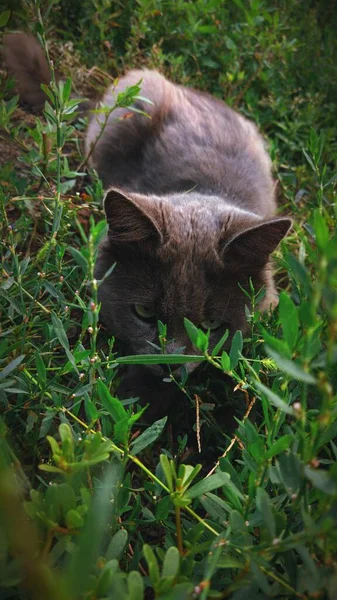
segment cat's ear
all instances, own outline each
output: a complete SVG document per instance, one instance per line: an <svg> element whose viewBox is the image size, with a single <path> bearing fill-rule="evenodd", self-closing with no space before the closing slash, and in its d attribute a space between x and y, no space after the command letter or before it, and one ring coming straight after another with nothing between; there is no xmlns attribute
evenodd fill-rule
<svg viewBox="0 0 337 600"><path fill-rule="evenodd" d="M292 225L291 218L275 218L247 228L236 235L230 240L222 246L222 253L223 259L228 259L229 263L232 263L234 268L261 268L266 265L271 254L290 229Z"/></svg>
<svg viewBox="0 0 337 600"><path fill-rule="evenodd" d="M159 241L162 236L160 226L161 221L159 208L152 199L140 194L125 193L118 189L112 188L106 194L104 201L104 207L109 227L109 237L112 243L117 244L127 243L128 244L145 242L151 239Z"/></svg>

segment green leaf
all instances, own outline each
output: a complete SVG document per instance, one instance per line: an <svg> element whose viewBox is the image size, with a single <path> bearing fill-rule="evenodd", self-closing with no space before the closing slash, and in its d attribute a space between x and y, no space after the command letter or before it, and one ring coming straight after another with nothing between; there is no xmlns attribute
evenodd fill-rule
<svg viewBox="0 0 337 600"><path fill-rule="evenodd" d="M233 556L227 556L229 555L222 557L219 559L217 564L219 568L228 569L243 569L245 565L244 559L240 559Z"/></svg>
<svg viewBox="0 0 337 600"><path fill-rule="evenodd" d="M92 567L96 562L99 556L102 542L111 523L112 511L111 501L113 498L113 493L120 479L120 469L117 464L107 465L104 478L97 487L84 525L73 549L69 556L69 561L65 575L67 588L67 592L70 598L79 598L87 589L88 583L92 573Z"/></svg>
<svg viewBox="0 0 337 600"><path fill-rule="evenodd" d="M300 486L301 482L303 478L301 467L299 459L297 455L292 453L288 454L284 453L278 457L277 462L281 480L283 484L287 491L291 494L296 492Z"/></svg>
<svg viewBox="0 0 337 600"><path fill-rule="evenodd" d="M154 553L151 547L146 543L143 547L144 556L148 565L149 572L149 576L152 584L155 585L159 582L160 578L160 574L159 569L158 562Z"/></svg>
<svg viewBox="0 0 337 600"><path fill-rule="evenodd" d="M116 559L120 559L120 558L127 543L128 538L128 534L125 529L121 529L115 533L110 542L106 552L106 559L109 560Z"/></svg>
<svg viewBox="0 0 337 600"><path fill-rule="evenodd" d="M128 417L128 424L130 429L132 428L134 424L143 414L146 410L148 406L149 405L146 405L137 412ZM124 399L122 402L123 406L127 405L126 404L126 402ZM130 400L131 399L127 400L130 401Z"/></svg>
<svg viewBox="0 0 337 600"><path fill-rule="evenodd" d="M277 365L281 370L295 379L302 381L309 384L315 384L316 382L315 378L311 374L304 370L300 365L293 361L286 359L282 357L276 352L267 346L266 345L266 349L268 353L273 359Z"/></svg>
<svg viewBox="0 0 337 600"><path fill-rule="evenodd" d="M209 337L205 332L198 328L188 319L184 317L184 325L189 338L192 342L195 347L202 352L206 351L208 347Z"/></svg>
<svg viewBox="0 0 337 600"><path fill-rule="evenodd" d="M218 32L218 30L216 26L214 25L199 25L196 29L196 31L201 33L208 34L217 34Z"/></svg>
<svg viewBox="0 0 337 600"><path fill-rule="evenodd" d="M127 579L128 596L128 600L143 600L144 596L144 586L143 579L138 571L131 571L128 576Z"/></svg>
<svg viewBox="0 0 337 600"><path fill-rule="evenodd" d="M312 170L315 172L316 172L316 168L313 161L311 157L308 153L303 147L302 149L303 153Z"/></svg>
<svg viewBox="0 0 337 600"><path fill-rule="evenodd" d="M117 560L111 560L106 563L99 577L98 583L95 589L94 596L96 598L102 598L102 597L106 598L111 588L112 583L117 573L117 575L119 565Z"/></svg>
<svg viewBox="0 0 337 600"><path fill-rule="evenodd" d="M47 281L43 281L43 286L51 296L62 302L65 302L65 298L63 293L54 286L54 285Z"/></svg>
<svg viewBox="0 0 337 600"><path fill-rule="evenodd" d="M262 327L261 328L262 335L266 344L281 355L287 358L291 359L291 352L286 342L278 338L274 337L267 331Z"/></svg>
<svg viewBox="0 0 337 600"><path fill-rule="evenodd" d="M195 347L197 347L198 336L199 334L199 330L189 319L185 318L184 319L184 325L189 338Z"/></svg>
<svg viewBox="0 0 337 600"><path fill-rule="evenodd" d="M30 432L34 429L36 422L37 424L38 418L38 417L36 413L30 410L28 412L26 424L26 428L25 430L26 434Z"/></svg>
<svg viewBox="0 0 337 600"><path fill-rule="evenodd" d="M220 67L220 63L206 56L204 56L201 58L203 66L212 69L219 69Z"/></svg>
<svg viewBox="0 0 337 600"><path fill-rule="evenodd" d="M135 456L145 448L147 447L157 439L163 430L167 421L167 415L165 417L155 422L142 433L132 444L131 455Z"/></svg>
<svg viewBox="0 0 337 600"><path fill-rule="evenodd" d="M164 473L169 490L170 490L171 493L174 489L173 480L174 482L171 464L166 454L161 454L160 457L160 463Z"/></svg>
<svg viewBox="0 0 337 600"><path fill-rule="evenodd" d="M11 12L10 10L6 10L0 14L0 27L2 27L6 26L10 16Z"/></svg>
<svg viewBox="0 0 337 600"><path fill-rule="evenodd" d="M223 346L227 340L229 335L229 331L230 330L226 329L223 335L219 341L215 346L211 354L211 356L217 356Z"/></svg>
<svg viewBox="0 0 337 600"><path fill-rule="evenodd" d="M202 505L211 517L218 522L223 523L227 520L228 516L232 511L232 507L226 502L221 498L215 494L209 493L202 495L199 499Z"/></svg>
<svg viewBox="0 0 337 600"><path fill-rule="evenodd" d="M183 467L184 469L184 473L182 477L182 486L185 488L189 487L191 483L195 478L198 474L202 468L202 464L198 464L193 467L190 465L181 465L179 469ZM177 476L180 477L180 471Z"/></svg>
<svg viewBox="0 0 337 600"><path fill-rule="evenodd" d="M178 549L174 545L167 550L165 555L162 570L162 577L171 577L175 578L178 573L180 561L180 557Z"/></svg>
<svg viewBox="0 0 337 600"><path fill-rule="evenodd" d="M225 372L229 372L231 368L231 361L229 355L228 356L227 352L223 351L222 353L221 360L221 364L222 368Z"/></svg>
<svg viewBox="0 0 337 600"><path fill-rule="evenodd" d="M52 465L44 464L40 464L39 467L39 469L43 471L56 473L60 473L64 474L64 470L60 468L56 467Z"/></svg>
<svg viewBox="0 0 337 600"><path fill-rule="evenodd" d="M126 417L116 423L115 422L114 431L114 437L116 442L120 442L124 444L126 444L128 439L128 437L130 430L130 426L129 419L130 418Z"/></svg>
<svg viewBox="0 0 337 600"><path fill-rule="evenodd" d="M56 415L54 412L47 412L46 416L42 419L39 432L39 439L46 437L47 433L48 433L54 419Z"/></svg>
<svg viewBox="0 0 337 600"><path fill-rule="evenodd" d="M258 509L260 513L261 518L266 528L269 533L271 539L275 539L275 521L272 508L271 502L269 497L267 493L263 488L259 487L256 493L256 504Z"/></svg>
<svg viewBox="0 0 337 600"><path fill-rule="evenodd" d="M0 373L0 380L4 379L15 369L21 364L25 357L25 355L20 355L5 366Z"/></svg>
<svg viewBox="0 0 337 600"><path fill-rule="evenodd" d="M291 351L295 348L298 337L299 327L299 321L298 312L292 300L285 292L281 292L279 299L279 312L280 320L282 327L284 338Z"/></svg>
<svg viewBox="0 0 337 600"><path fill-rule="evenodd" d="M294 279L299 281L302 285L304 289L305 294L310 297L311 291L311 281L308 272L304 266L299 260L299 259L292 254L286 252L285 256L288 266L289 270L293 273Z"/></svg>
<svg viewBox="0 0 337 600"><path fill-rule="evenodd" d="M55 333L59 341L63 348L69 350L69 342L61 320L53 313L52 313L51 317L54 330Z"/></svg>
<svg viewBox="0 0 337 600"><path fill-rule="evenodd" d="M66 513L71 510L76 508L76 497L75 493L73 489L68 483L63 483L55 487L57 494L57 499L64 513ZM51 487L47 490L52 489Z"/></svg>
<svg viewBox="0 0 337 600"><path fill-rule="evenodd" d="M118 422L128 418L128 414L120 400L114 397L110 394L109 390L102 380L97 380L97 390L98 396L103 406L111 416L115 423L119 423Z"/></svg>
<svg viewBox="0 0 337 600"><path fill-rule="evenodd" d="M84 523L84 519L83 518L76 510L72 509L67 512L66 517L66 524L69 529L75 529L83 527Z"/></svg>
<svg viewBox="0 0 337 600"><path fill-rule="evenodd" d="M167 495L162 498L161 498L157 504L156 509L155 515L157 521L164 521L168 518L172 504L172 503L170 495Z"/></svg>
<svg viewBox="0 0 337 600"><path fill-rule="evenodd" d="M61 423L59 427L59 434L62 442L68 441L72 446L74 442L73 437L72 431L70 427L67 423Z"/></svg>
<svg viewBox="0 0 337 600"><path fill-rule="evenodd" d="M119 357L115 359L117 364L182 364L192 362L202 362L206 360L206 357L197 355L166 354L146 354L144 355L132 355L123 357Z"/></svg>
<svg viewBox="0 0 337 600"><path fill-rule="evenodd" d="M326 220L323 215L318 208L314 212L314 217L313 222L315 233L317 246L322 250L325 249L329 240L329 229Z"/></svg>
<svg viewBox="0 0 337 600"><path fill-rule="evenodd" d="M83 269L85 275L88 271L88 262L87 260L80 251L73 247L68 247L67 249L70 253L74 259L77 264Z"/></svg>
<svg viewBox="0 0 337 600"><path fill-rule="evenodd" d="M63 92L63 101L66 103L68 100L70 96L71 90L71 85L72 83L71 78L67 78L66 82L64 83Z"/></svg>
<svg viewBox="0 0 337 600"><path fill-rule="evenodd" d="M304 472L307 477L314 487L329 495L337 495L337 484L333 477L326 471L322 469L314 469L309 466L304 466Z"/></svg>
<svg viewBox="0 0 337 600"><path fill-rule="evenodd" d="M64 349L67 357L69 361L73 367L78 374L78 371L75 360L70 350L69 342L61 320L52 312L51 317L54 331L59 342Z"/></svg>
<svg viewBox="0 0 337 600"><path fill-rule="evenodd" d="M193 499L213 490L225 485L229 483L230 477L228 473L218 472L205 478L197 483L188 490L183 496L189 499Z"/></svg>
<svg viewBox="0 0 337 600"><path fill-rule="evenodd" d="M17 95L10 99L6 104L6 112L7 116L9 116L14 112L17 107L19 98L19 96ZM30 257L27 257L27 259L25 259L21 262L20 266L21 274L22 276L24 274L28 265L28 261L30 260ZM3 284L3 289L9 289L6 285L6 281L4 285Z"/></svg>
<svg viewBox="0 0 337 600"><path fill-rule="evenodd" d="M45 384L46 380L46 370L45 365L43 360L38 352L36 352L35 357L36 364L38 377L40 385L41 384Z"/></svg>
<svg viewBox="0 0 337 600"><path fill-rule="evenodd" d="M243 346L243 342L242 333L239 329L234 335L232 341L230 352L230 359L231 369L235 369L238 363Z"/></svg>
<svg viewBox="0 0 337 600"><path fill-rule="evenodd" d="M19 303L13 298L4 290L0 288L0 296L5 298L11 305L16 312L22 316L24 315L24 313Z"/></svg>
<svg viewBox="0 0 337 600"><path fill-rule="evenodd" d="M337 420L336 420L325 428L321 433L319 441L319 447L321 448L335 438L337 438Z"/></svg>
<svg viewBox="0 0 337 600"><path fill-rule="evenodd" d="M290 445L293 440L293 436L289 435L285 435L283 436L282 436L274 442L267 452L266 451L265 457L267 460L279 454L290 447Z"/></svg>
<svg viewBox="0 0 337 600"><path fill-rule="evenodd" d="M286 413L286 414L293 415L295 410L290 406L283 400L272 391L260 382L256 381L255 384L256 388L267 397L267 398L272 405Z"/></svg>
<svg viewBox="0 0 337 600"><path fill-rule="evenodd" d="M68 463L74 462L74 440L71 428L67 423L62 423L59 427L59 434L61 439L62 445L62 452L65 459Z"/></svg>
<svg viewBox="0 0 337 600"><path fill-rule="evenodd" d="M252 561L251 560L250 569L252 574L254 579L253 579L258 585L261 589L266 595L266 597L270 596L270 590L267 578L265 574L260 570L259 566L256 562Z"/></svg>
<svg viewBox="0 0 337 600"><path fill-rule="evenodd" d="M60 456L62 452L60 447L56 440L51 436L47 436L47 439L51 447L53 457L58 456Z"/></svg>
<svg viewBox="0 0 337 600"><path fill-rule="evenodd" d="M241 495L243 492L242 484L239 477L238 472L233 466L227 458L223 457L219 459L220 468L222 472L225 472L229 474L231 479L231 483L237 488Z"/></svg>

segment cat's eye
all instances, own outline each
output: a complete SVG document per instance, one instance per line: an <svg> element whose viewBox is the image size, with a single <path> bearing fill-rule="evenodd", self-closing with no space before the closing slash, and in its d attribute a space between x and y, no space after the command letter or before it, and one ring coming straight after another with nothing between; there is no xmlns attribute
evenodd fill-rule
<svg viewBox="0 0 337 600"><path fill-rule="evenodd" d="M155 316L155 310L151 307L145 305L139 304L135 304L134 308L136 313L141 319L148 320L152 320Z"/></svg>
<svg viewBox="0 0 337 600"><path fill-rule="evenodd" d="M219 321L214 320L208 319L210 320L205 320L200 323L201 328L202 328L205 330L210 330L212 331L217 329L223 324Z"/></svg>

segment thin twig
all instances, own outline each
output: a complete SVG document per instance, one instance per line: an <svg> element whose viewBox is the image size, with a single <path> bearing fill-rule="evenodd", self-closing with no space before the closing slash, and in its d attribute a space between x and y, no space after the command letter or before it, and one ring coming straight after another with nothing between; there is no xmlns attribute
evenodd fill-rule
<svg viewBox="0 0 337 600"><path fill-rule="evenodd" d="M218 460L214 467L210 470L206 477L208 477L213 474L216 469L218 468L220 461L221 458L225 458L236 442L240 440L239 439L236 433L235 435L231 440L230 444ZM249 404L245 414L243 418L243 422L245 422L249 415L255 403L256 399L255 395Z"/></svg>
<svg viewBox="0 0 337 600"><path fill-rule="evenodd" d="M103 122L103 123L100 124L100 131L93 142L90 144L90 148L89 151L79 165L78 164L77 171L80 172L88 163L88 162L96 147L98 142L101 138L103 134L108 123L108 120L111 114L115 109L116 108L116 104L105 114L105 118Z"/></svg>
<svg viewBox="0 0 337 600"><path fill-rule="evenodd" d="M196 394L194 396L195 400L196 410L196 434L197 438L198 452L201 453L201 446L200 427L200 405L201 401L200 397Z"/></svg>
<svg viewBox="0 0 337 600"><path fill-rule="evenodd" d="M147 572L144 568L140 562L138 563L138 567L142 574L146 577L148 577L148 573ZM128 547L129 553L128 555L130 559L132 559L134 555L134 551L131 545L131 543L129 543Z"/></svg>

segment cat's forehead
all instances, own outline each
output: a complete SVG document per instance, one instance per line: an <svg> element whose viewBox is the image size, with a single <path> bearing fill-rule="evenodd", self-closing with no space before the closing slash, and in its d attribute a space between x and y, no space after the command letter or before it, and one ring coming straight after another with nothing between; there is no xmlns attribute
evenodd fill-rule
<svg viewBox="0 0 337 600"><path fill-rule="evenodd" d="M215 196L208 196L192 191L170 195L166 197L162 197L161 201L165 222L173 227L178 224L182 225L185 224L187 229L192 229L196 227L202 231L217 224L224 209L224 205L222 200Z"/></svg>
<svg viewBox="0 0 337 600"><path fill-rule="evenodd" d="M192 191L176 194L160 199L162 224L162 228L164 235L164 247L173 252L178 251L188 256L191 252L200 259L210 257L215 261L220 237L224 240L224 236L231 237L240 231L254 224L260 219L253 213L227 204L217 196L205 196L199 192Z"/></svg>
<svg viewBox="0 0 337 600"><path fill-rule="evenodd" d="M216 203L205 204L205 199L192 194L187 197L187 195L178 195L173 197L169 202L163 203L162 209L163 221L163 241L162 246L159 250L159 254L162 260L169 262L171 260L182 262L182 266L191 260L191 256L193 256L192 264L196 267L205 260L209 260L211 254L214 261L216 259L215 251L218 240L221 227L221 215Z"/></svg>

